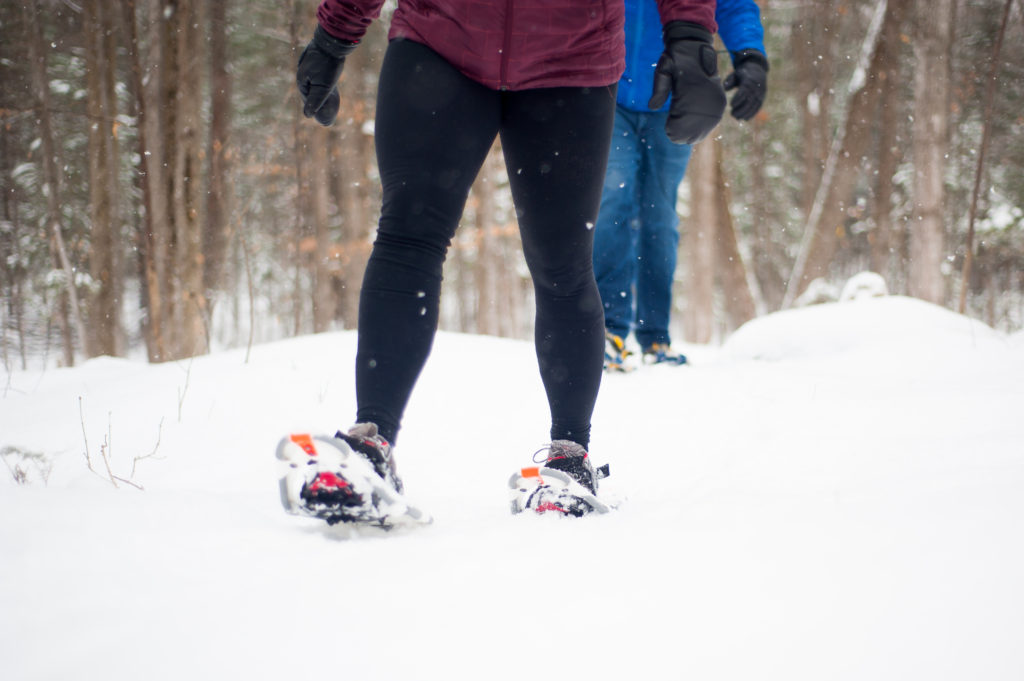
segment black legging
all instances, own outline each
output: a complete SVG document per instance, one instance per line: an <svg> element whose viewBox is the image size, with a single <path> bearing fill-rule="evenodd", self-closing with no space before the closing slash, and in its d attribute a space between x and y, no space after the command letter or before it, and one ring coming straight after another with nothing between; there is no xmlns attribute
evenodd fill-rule
<svg viewBox="0 0 1024 681"><path fill-rule="evenodd" d="M593 227L598 211L614 116L615 86L592 88L554 88L512 92L489 89L464 76L433 51L413 41L395 40L387 49L379 81L375 139L383 193L382 216L361 289L356 377L358 420L376 422L384 438L395 440L406 403L429 354L438 322L443 262L470 190L496 135L500 134L527 264L533 279L536 302L535 341L540 370L552 414L551 439L569 439L588 447L591 419L603 371L604 333L603 311L592 268ZM456 430L460 412L452 411L451 426Z"/></svg>

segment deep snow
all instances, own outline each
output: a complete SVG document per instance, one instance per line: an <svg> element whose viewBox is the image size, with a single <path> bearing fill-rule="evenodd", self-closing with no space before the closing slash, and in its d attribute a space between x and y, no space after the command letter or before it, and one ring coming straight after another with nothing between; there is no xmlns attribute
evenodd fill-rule
<svg viewBox="0 0 1024 681"><path fill-rule="evenodd" d="M0 677L7 679L393 679L397 680L518 679L868 680L951 679L1020 680L1024 673L1024 341L919 300L891 297L808 307L754 320L720 347L686 346L690 367L645 367L630 375L606 375L594 421L593 459L612 464L605 491L627 499L615 514L578 520L509 515L504 483L547 440L547 410L530 343L441 332L407 414L396 455L410 497L434 514L434 525L409 531L354 533L286 515L279 506L273 449L290 430L331 431L348 426L354 413L354 332L335 332L258 346L247 363L242 349L160 366L102 357L73 368L3 374L0 395L0 562ZM145 487L110 483L103 452L114 475ZM15 467L27 476L27 484L15 484Z"/></svg>

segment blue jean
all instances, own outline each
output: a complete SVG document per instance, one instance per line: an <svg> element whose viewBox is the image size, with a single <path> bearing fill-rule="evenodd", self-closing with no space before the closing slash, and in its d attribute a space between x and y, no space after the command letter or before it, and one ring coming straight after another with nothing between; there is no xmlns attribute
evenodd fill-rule
<svg viewBox="0 0 1024 681"><path fill-rule="evenodd" d="M595 226L594 269L604 308L606 329L624 338L632 331L641 347L646 348L655 343L671 343L668 327L671 307L672 285L676 266L679 235L676 207L677 193L691 155L691 146L671 143L664 130L667 112L634 112L617 105L612 143L598 218Z"/></svg>

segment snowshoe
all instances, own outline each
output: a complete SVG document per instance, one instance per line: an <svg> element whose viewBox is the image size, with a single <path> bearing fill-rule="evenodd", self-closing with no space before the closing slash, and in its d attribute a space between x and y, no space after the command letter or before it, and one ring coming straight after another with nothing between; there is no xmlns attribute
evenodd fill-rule
<svg viewBox="0 0 1024 681"><path fill-rule="evenodd" d="M597 481L609 475L609 465L593 468L586 450L577 443L557 439L547 447L548 455L541 465L523 468L511 476L509 483L512 513L517 514L529 509L540 514L552 512L558 515L581 517L590 513L607 513L614 507L597 498Z"/></svg>
<svg viewBox="0 0 1024 681"><path fill-rule="evenodd" d="M389 462L384 476L378 471L378 461L364 451L349 444L353 437L351 430L347 436L337 432L335 437L297 433L283 438L278 445L276 455L281 464L280 489L282 505L289 513L323 519L330 525L346 523L389 528L399 525L428 524L432 518L401 495L401 483L394 474L389 445L386 452L378 451L380 461ZM365 439L356 435L356 439L362 444Z"/></svg>

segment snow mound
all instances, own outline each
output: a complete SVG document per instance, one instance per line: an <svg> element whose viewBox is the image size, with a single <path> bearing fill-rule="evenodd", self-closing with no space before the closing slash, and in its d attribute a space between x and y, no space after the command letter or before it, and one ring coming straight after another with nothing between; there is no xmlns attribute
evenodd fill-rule
<svg viewBox="0 0 1024 681"><path fill-rule="evenodd" d="M879 273L865 271L857 274L850 278L844 286L838 300L844 302L888 295L888 288L884 278Z"/></svg>
<svg viewBox="0 0 1024 681"><path fill-rule="evenodd" d="M888 353L942 353L975 352L993 347L1004 348L1008 346L1006 337L980 322L933 304L900 295L865 298L782 311L752 320L740 328L726 342L722 351L732 359L778 360L847 353L856 349L873 349Z"/></svg>

